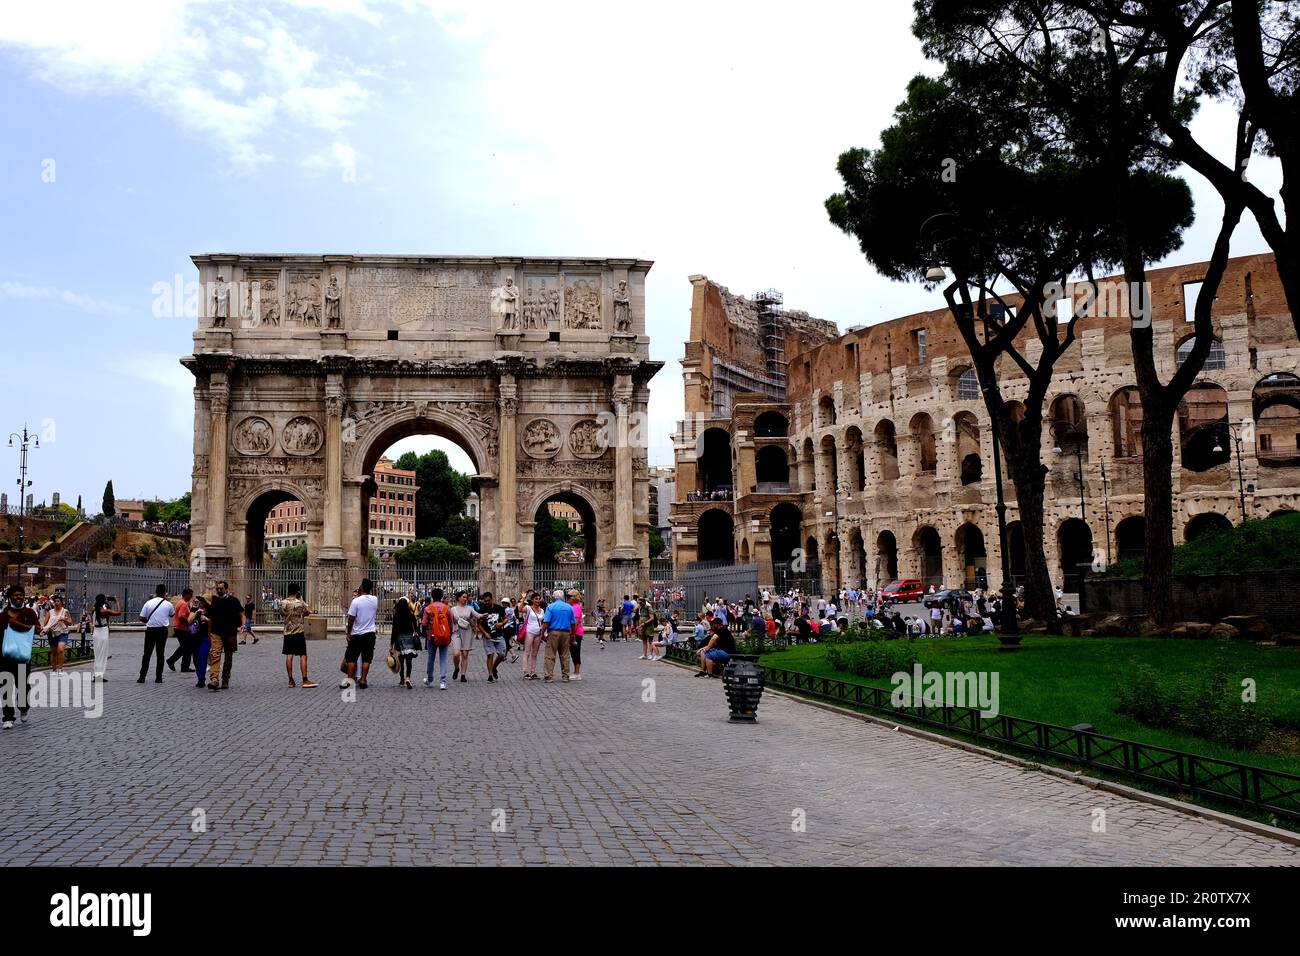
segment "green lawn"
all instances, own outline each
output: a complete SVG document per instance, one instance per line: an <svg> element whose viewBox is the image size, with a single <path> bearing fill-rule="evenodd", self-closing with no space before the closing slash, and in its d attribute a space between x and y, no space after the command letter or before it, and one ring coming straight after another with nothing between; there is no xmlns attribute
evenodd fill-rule
<svg viewBox="0 0 1300 956"><path fill-rule="evenodd" d="M998 653L998 638L991 636L918 640L913 643L926 670L999 672L1000 713L1066 726L1089 722L1100 733L1268 768L1300 773L1300 648L1262 647L1247 641L1178 640L1154 638L1075 638L1026 635L1019 652ZM1149 664L1171 681L1181 674L1196 674L1220 654L1227 658L1235 681L1249 677L1256 681L1258 705L1277 720L1280 729L1256 750L1239 750L1188 734L1148 727L1115 712L1116 689L1136 665ZM826 645L804 645L762 655L764 665L890 688L889 679L874 679L833 671L825 659Z"/></svg>

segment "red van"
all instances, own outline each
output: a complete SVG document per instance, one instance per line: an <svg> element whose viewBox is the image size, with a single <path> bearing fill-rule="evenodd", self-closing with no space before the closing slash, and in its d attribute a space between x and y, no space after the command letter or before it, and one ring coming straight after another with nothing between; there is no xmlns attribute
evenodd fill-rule
<svg viewBox="0 0 1300 956"><path fill-rule="evenodd" d="M887 603L902 603L920 600L924 593L924 587L922 581L918 579L899 579L892 582L883 589L882 596Z"/></svg>

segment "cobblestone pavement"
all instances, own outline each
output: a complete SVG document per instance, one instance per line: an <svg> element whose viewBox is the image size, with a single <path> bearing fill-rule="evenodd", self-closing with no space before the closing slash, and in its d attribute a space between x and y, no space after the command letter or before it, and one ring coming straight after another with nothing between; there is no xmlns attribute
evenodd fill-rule
<svg viewBox="0 0 1300 956"><path fill-rule="evenodd" d="M405 691L378 661L371 687L347 703L337 688L341 641L309 645L319 690L287 689L278 637L238 649L232 690L218 694L194 688L191 675L166 673L163 685L134 683L141 637L115 636L102 718L86 720L78 710L33 709L31 722L0 734L6 808L0 816L0 864L691 864L1295 864L1300 852L1292 846L912 737L773 695L764 697L758 725L729 725L721 682L693 678L685 668L636 660L640 645L585 646L587 670L582 683L523 682L519 664L506 665L504 682L488 685L476 669L469 684ZM1092 831L1096 809L1106 810L1104 834Z"/></svg>

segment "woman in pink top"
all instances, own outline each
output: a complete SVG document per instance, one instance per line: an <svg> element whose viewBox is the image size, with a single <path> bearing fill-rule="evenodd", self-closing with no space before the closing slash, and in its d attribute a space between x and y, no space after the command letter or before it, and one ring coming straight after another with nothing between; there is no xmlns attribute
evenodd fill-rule
<svg viewBox="0 0 1300 956"><path fill-rule="evenodd" d="M572 680L581 681L581 645L583 633L583 611L580 601L580 596L578 590L571 590L568 596L568 600L573 609L575 617L575 623L570 645L570 650L574 671Z"/></svg>

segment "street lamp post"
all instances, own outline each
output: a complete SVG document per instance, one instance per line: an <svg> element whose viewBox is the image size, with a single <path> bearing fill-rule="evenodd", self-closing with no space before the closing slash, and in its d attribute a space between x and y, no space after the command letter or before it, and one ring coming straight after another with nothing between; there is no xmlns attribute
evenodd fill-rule
<svg viewBox="0 0 1300 956"><path fill-rule="evenodd" d="M1111 542L1111 526L1108 491L1109 487L1104 458L1100 461L1100 469L1103 494L1105 521L1107 565L1108 569L1112 563Z"/></svg>
<svg viewBox="0 0 1300 956"><path fill-rule="evenodd" d="M19 520L17 536L19 559L20 563L18 575L18 580L21 584L22 568L24 553L26 507L26 490L32 483L27 477L29 448L39 448L39 439L28 431L25 424L21 433L11 433L8 440L8 447L14 447L17 440L20 448L20 474L17 480L19 501Z"/></svg>
<svg viewBox="0 0 1300 956"><path fill-rule="evenodd" d="M1225 426L1234 445L1236 454L1239 490L1239 498L1241 513L1241 519L1244 524L1248 517L1245 495L1245 487L1242 460L1242 448L1243 440L1238 429L1229 422L1225 422ZM1216 437L1216 443L1213 449L1214 453L1223 453L1223 449L1221 439Z"/></svg>

